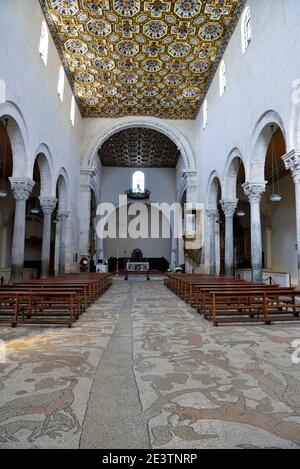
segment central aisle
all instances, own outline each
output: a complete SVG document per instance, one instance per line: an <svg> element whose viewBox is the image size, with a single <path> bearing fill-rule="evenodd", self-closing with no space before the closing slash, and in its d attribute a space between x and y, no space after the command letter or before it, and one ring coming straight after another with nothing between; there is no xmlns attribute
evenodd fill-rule
<svg viewBox="0 0 300 469"><path fill-rule="evenodd" d="M114 294L114 289L118 287L118 293L122 292L124 300L121 304L118 322L109 344L103 355L96 373L84 422L80 448L150 448L150 444L147 426L147 415L142 412L141 405L133 371L133 356L132 315L134 303L133 283L115 280L113 289L109 293Z"/></svg>

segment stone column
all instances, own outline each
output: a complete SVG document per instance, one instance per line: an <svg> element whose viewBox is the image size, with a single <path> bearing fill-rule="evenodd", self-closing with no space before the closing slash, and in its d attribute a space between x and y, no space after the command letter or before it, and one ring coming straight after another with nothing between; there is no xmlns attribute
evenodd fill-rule
<svg viewBox="0 0 300 469"><path fill-rule="evenodd" d="M222 200L221 203L222 208L225 215L225 277L233 277L234 273L234 251L233 228L233 217L235 213L237 206L237 200Z"/></svg>
<svg viewBox="0 0 300 469"><path fill-rule="evenodd" d="M216 227L216 221L218 217L218 211L216 210L208 210L206 211L209 222L209 243L210 249L209 247L210 255L210 275L215 276L216 274L216 235L215 231Z"/></svg>
<svg viewBox="0 0 300 469"><path fill-rule="evenodd" d="M300 287L300 150L292 150L282 158L285 164L286 169L291 171L295 186L295 193L296 215L296 222L297 244L297 248L298 280L298 284Z"/></svg>
<svg viewBox="0 0 300 469"><path fill-rule="evenodd" d="M186 170L181 174L185 177L186 183L186 195L187 203L191 203L196 204L197 202L197 172L195 171L190 170Z"/></svg>
<svg viewBox="0 0 300 469"><path fill-rule="evenodd" d="M80 228L79 241L80 245L79 252L79 262L82 257L85 257L89 259L90 255L89 242L90 244L90 228L91 206L91 177L95 175L94 169L89 168L80 168L80 195L79 199L80 207Z"/></svg>
<svg viewBox="0 0 300 469"><path fill-rule="evenodd" d="M50 256L51 234L51 216L55 208L57 203L57 199L53 197L40 197L40 203L42 211L44 215L43 230L42 250L41 263L41 278L44 279L49 276Z"/></svg>
<svg viewBox="0 0 300 469"><path fill-rule="evenodd" d="M186 203L190 205L189 210L193 207L196 208L197 200L197 171L191 170L185 170L182 172L182 176L185 177L186 195ZM192 259L185 253L184 259L186 271L188 273L193 273L194 271L195 265ZM184 247L186 244L184 242ZM186 249L184 252L186 253Z"/></svg>
<svg viewBox="0 0 300 469"><path fill-rule="evenodd" d="M250 203L251 207L251 251L252 273L252 281L257 282L262 282L263 277L262 266L262 241L261 220L260 205L263 193L265 193L266 183L248 183L248 182L243 185L244 191Z"/></svg>
<svg viewBox="0 0 300 469"><path fill-rule="evenodd" d="M60 224L60 229L59 250L59 275L63 275L65 274L66 254L66 242L67 224L67 220L69 216L69 212L67 211L59 211L58 216Z"/></svg>
<svg viewBox="0 0 300 469"><path fill-rule="evenodd" d="M175 235L175 229L173 223L172 226L172 236L171 243L170 262L170 268L175 268L177 265L177 255L178 243L178 239Z"/></svg>
<svg viewBox="0 0 300 469"><path fill-rule="evenodd" d="M25 244L25 234L26 212L26 202L36 182L28 178L15 178L11 177L10 180L11 186L15 200L15 210L13 234L12 247L11 277L12 282L18 281L22 280L23 276L24 252Z"/></svg>

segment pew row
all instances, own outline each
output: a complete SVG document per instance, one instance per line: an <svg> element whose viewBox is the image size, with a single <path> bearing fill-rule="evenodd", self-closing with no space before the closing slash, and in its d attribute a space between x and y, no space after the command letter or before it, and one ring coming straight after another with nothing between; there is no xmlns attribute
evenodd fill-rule
<svg viewBox="0 0 300 469"><path fill-rule="evenodd" d="M300 304L296 301L300 298L300 292L292 288L282 288L277 285L267 285L263 283L257 283L231 278L223 278L197 274L168 274L165 280L165 285L184 301L196 309L204 318L213 323L216 327L222 324L247 323L263 323L269 325L275 322L280 322L299 321Z"/></svg>
<svg viewBox="0 0 300 469"><path fill-rule="evenodd" d="M110 274L68 274L68 275L56 277L50 277L44 280L35 280L24 282L19 282L12 285L4 285L0 287L0 324L6 325L10 324L13 328L19 325L32 324L66 325L70 327L90 305L98 299L111 285L112 279Z"/></svg>

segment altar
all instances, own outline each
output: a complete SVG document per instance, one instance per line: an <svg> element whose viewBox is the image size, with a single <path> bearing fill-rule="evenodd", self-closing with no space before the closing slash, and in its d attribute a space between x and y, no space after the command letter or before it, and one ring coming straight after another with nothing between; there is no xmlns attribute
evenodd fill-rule
<svg viewBox="0 0 300 469"><path fill-rule="evenodd" d="M127 262L126 265L126 270L132 272L148 272L150 268L150 266L149 262Z"/></svg>

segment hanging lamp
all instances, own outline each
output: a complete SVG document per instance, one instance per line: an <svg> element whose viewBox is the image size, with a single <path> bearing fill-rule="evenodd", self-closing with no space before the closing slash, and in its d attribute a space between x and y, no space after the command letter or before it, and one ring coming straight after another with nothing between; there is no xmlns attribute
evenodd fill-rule
<svg viewBox="0 0 300 469"><path fill-rule="evenodd" d="M7 156L7 135L8 119L6 119L5 122L5 132L6 132L4 144L4 151L2 155L0 160L1 164L0 167L1 171L0 178L0 198L4 198L6 197L8 192L7 183L7 164L6 160Z"/></svg>
<svg viewBox="0 0 300 469"><path fill-rule="evenodd" d="M272 124L271 128L272 136L271 144L272 164L272 192L270 196L270 201L276 203L280 202L282 199L282 197L280 193L279 180L279 175L277 158L274 139L275 134L274 131L274 127Z"/></svg>
<svg viewBox="0 0 300 469"><path fill-rule="evenodd" d="M52 214L52 223L53 225L57 225L59 222L58 216L57 209L55 209Z"/></svg>
<svg viewBox="0 0 300 469"><path fill-rule="evenodd" d="M31 214L32 214L36 215L40 213L40 207L38 198L34 198L33 200L33 204L30 210Z"/></svg>

